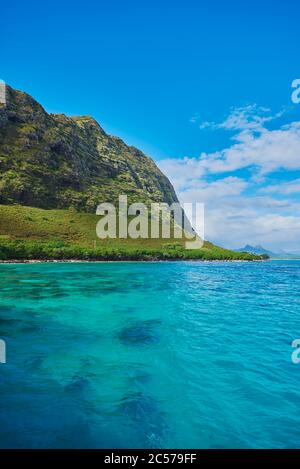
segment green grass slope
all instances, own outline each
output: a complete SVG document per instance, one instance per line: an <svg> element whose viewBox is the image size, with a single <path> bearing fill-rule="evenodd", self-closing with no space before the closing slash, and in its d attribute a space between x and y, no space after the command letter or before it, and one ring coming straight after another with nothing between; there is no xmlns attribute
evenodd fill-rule
<svg viewBox="0 0 300 469"><path fill-rule="evenodd" d="M90 213L78 212L72 209L43 209L19 205L0 205L0 260L28 260L33 259L48 260L66 260L70 259L87 260L155 260L180 259L227 260L254 260L260 257L245 253L240 253L220 248L206 241L202 249L195 250L186 250L184 244L184 239L110 239L100 240L96 234L96 225L100 217Z"/></svg>

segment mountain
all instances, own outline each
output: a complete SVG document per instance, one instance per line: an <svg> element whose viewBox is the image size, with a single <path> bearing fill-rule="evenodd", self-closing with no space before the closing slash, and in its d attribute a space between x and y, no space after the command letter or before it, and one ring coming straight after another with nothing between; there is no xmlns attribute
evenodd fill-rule
<svg viewBox="0 0 300 469"><path fill-rule="evenodd" d="M28 94L7 87L7 105L0 108L0 204L11 204L15 203L42 208L74 208L81 211L94 212L100 202L117 202L119 194L127 194L130 202L137 201L146 203L153 202L177 202L176 194L171 184L151 159L135 148L127 145L119 138L108 135L93 118L88 116L70 117L63 114L49 114Z"/></svg>
<svg viewBox="0 0 300 469"><path fill-rule="evenodd" d="M250 245L246 245L244 248L238 249L237 248L236 252L245 252L257 255L267 255L269 258L274 259L300 259L300 255L295 253L291 253L284 251L283 250L276 253L273 252L266 249L259 245L254 246L254 247Z"/></svg>
<svg viewBox="0 0 300 469"><path fill-rule="evenodd" d="M261 255L266 255L270 257L273 257L275 254L259 245L253 246L247 244L244 248L236 249L237 252L247 252L252 254Z"/></svg>
<svg viewBox="0 0 300 469"><path fill-rule="evenodd" d="M96 211L97 205L102 202L118 203L119 194L127 194L129 203L142 201L148 205L152 202L164 202L170 204L178 201L172 185L151 159L135 148L127 145L119 138L108 135L92 117L86 116L69 117L63 114L48 114L41 105L26 93L6 87L6 105L0 104L0 260L57 259L115 260L186 259L198 259L251 260L260 258L251 254L239 253L221 248L206 241L201 249L185 250L185 239L170 238L100 239L96 237L96 226L99 221Z"/></svg>

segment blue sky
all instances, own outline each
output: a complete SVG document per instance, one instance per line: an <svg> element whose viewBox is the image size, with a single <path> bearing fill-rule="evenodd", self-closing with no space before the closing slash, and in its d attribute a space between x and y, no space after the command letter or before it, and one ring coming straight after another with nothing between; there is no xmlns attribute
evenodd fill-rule
<svg viewBox="0 0 300 469"><path fill-rule="evenodd" d="M298 186L300 179L300 139L297 124L300 120L300 106L291 102L291 82L300 76L299 32L300 4L297 0L277 1L139 1L102 1L88 0L84 2L55 1L49 2L22 1L6 2L1 6L1 59L0 76L8 83L33 95L50 112L93 115L108 132L120 136L127 142L137 146L153 157L172 180L181 199L199 198L206 203L206 237L225 246L239 247L246 242L263 244L272 249L300 250L299 233L300 200Z"/></svg>

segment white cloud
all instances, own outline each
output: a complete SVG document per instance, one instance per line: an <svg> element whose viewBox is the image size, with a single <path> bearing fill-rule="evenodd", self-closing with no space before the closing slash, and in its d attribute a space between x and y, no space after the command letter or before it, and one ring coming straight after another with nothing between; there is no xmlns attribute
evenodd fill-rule
<svg viewBox="0 0 300 469"><path fill-rule="evenodd" d="M160 162L160 167L174 185L181 202L204 202L206 207L206 238L228 247L242 247L245 243L264 244L267 248L275 250L284 249L297 250L300 246L300 202L291 199L290 195L300 191L300 179L288 182L266 186L261 190L261 183L267 175L279 169L289 171L300 169L300 122L294 122L270 131L265 125L272 120L281 116L282 112L272 116L269 110L255 106L234 109L226 120L220 124L204 122L201 128L223 129L237 132L233 137L234 143L229 147L213 153L203 153L197 158L169 159ZM236 177L235 171L244 168L251 168L251 177L246 178ZM280 200L275 197L280 193Z"/></svg>
<svg viewBox="0 0 300 469"><path fill-rule="evenodd" d="M255 166L259 175L264 175L280 168L290 170L294 170L300 168L300 122L294 122L288 126L284 126L277 130L273 130L261 129L258 134L252 130L243 131L237 134L235 138L238 142L227 148L213 153L202 153L198 161L193 163L195 169L199 173L207 174L214 173L231 172L240 169Z"/></svg>
<svg viewBox="0 0 300 469"><path fill-rule="evenodd" d="M262 191L266 193L274 193L288 195L293 194L300 193L300 178L298 178L291 181L278 184L274 184L263 188Z"/></svg>
<svg viewBox="0 0 300 469"><path fill-rule="evenodd" d="M189 201L194 200L205 203L214 201L216 197L221 198L226 198L240 195L243 191L248 185L247 181L233 176L230 176L220 180L216 180L210 183L206 181L196 180L198 179L192 179L188 181L183 191L180 191L180 196L182 201Z"/></svg>
<svg viewBox="0 0 300 469"><path fill-rule="evenodd" d="M203 177L205 173L204 169L199 162L198 158L188 158L186 157L182 159L169 159L163 160L158 163L162 171L168 174L169 177L172 181L174 186L179 190L183 189L193 180Z"/></svg>
<svg viewBox="0 0 300 469"><path fill-rule="evenodd" d="M284 110L272 115L269 109L259 107L256 105L249 105L245 107L233 109L230 115L222 123L208 122L204 122L199 126L202 128L221 129L235 131L232 139L236 142L229 147L213 153L202 153L198 159L192 158L194 170L199 174L203 174L228 172L252 166L258 167L258 173L262 175L272 172L277 168L281 168L291 170L299 168L300 164L300 122L295 122L282 126L275 130L268 130L265 125L271 121L280 117L284 114ZM177 164L184 161L180 160Z"/></svg>
<svg viewBox="0 0 300 469"><path fill-rule="evenodd" d="M298 204L290 205L286 206L284 202L275 201L272 199L263 199L242 197L226 201L222 200L220 206L216 205L206 204L205 230L206 238L211 240L224 246L233 248L242 247L246 244L261 244L274 251L285 250L297 250L299 246L300 220L300 208ZM293 214L286 214L286 208L291 209L292 207Z"/></svg>
<svg viewBox="0 0 300 469"><path fill-rule="evenodd" d="M206 121L199 123L199 129L221 129L239 131L245 132L246 131L260 131L264 129L266 123L272 121L281 117L285 114L287 109L285 108L274 114L272 114L271 109L259 106L256 104L249 104L242 107L232 108L230 113L223 122L218 123L214 122ZM189 122L198 123L200 116L196 114Z"/></svg>

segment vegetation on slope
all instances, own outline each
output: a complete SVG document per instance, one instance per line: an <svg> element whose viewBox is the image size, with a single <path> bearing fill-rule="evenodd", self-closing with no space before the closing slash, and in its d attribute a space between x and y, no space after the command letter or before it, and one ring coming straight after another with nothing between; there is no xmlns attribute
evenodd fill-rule
<svg viewBox="0 0 300 469"><path fill-rule="evenodd" d="M0 105L0 204L18 203L24 205L45 208L74 208L80 211L95 213L97 205L102 202L116 203L120 194L127 194L129 202L166 202L170 204L177 200L173 187L151 159L135 148L126 145L121 139L108 135L91 116L69 117L62 114L49 114L28 94L7 87L7 106Z"/></svg>
<svg viewBox="0 0 300 469"><path fill-rule="evenodd" d="M18 205L5 206L0 204L0 259L4 260L23 259L52 259L105 260L144 260L157 259L165 260L169 259L236 260L250 260L259 259L259 257L246 253L240 253L220 248L206 241L203 248L195 250L185 250L184 239L117 239L110 239L100 240L96 235L96 227L99 217L94 214L79 212L72 209L64 210L48 210Z"/></svg>
<svg viewBox="0 0 300 469"><path fill-rule="evenodd" d="M96 226L99 219L95 214L96 208L102 201L117 204L119 194L127 194L128 203L142 202L149 206L151 202L164 202L170 205L178 201L172 186L153 161L136 148L130 147L118 138L107 135L95 120L88 116L77 117L49 114L28 94L7 87L6 106L0 104L0 205L0 260L23 259L85 259L89 260L114 259L240 259L251 260L259 257L249 254L225 250L206 242L201 250L186 250L183 239L109 239L101 240L96 237Z"/></svg>

